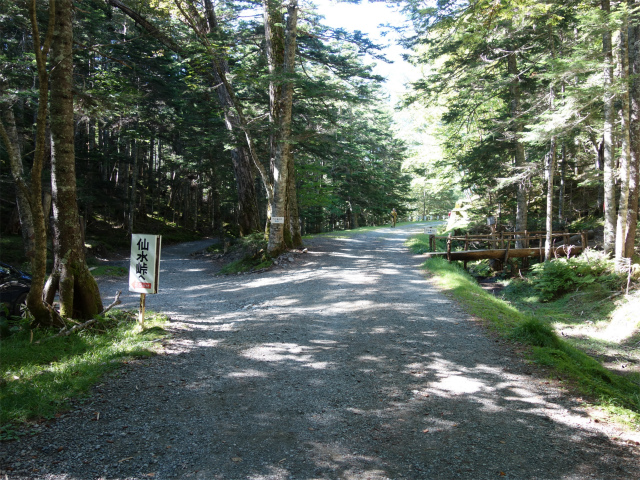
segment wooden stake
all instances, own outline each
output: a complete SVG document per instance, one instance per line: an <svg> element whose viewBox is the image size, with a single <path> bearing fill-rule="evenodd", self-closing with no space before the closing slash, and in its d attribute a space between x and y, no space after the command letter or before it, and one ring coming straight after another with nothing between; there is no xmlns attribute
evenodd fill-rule
<svg viewBox="0 0 640 480"><path fill-rule="evenodd" d="M146 302L146 295L145 293L141 293L140 300L139 315L138 319L141 329L144 329L144 318Z"/></svg>

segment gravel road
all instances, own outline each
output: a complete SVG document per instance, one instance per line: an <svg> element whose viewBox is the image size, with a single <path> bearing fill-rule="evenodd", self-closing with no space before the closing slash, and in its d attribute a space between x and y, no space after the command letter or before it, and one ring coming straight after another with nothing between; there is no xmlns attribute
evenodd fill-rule
<svg viewBox="0 0 640 480"><path fill-rule="evenodd" d="M349 238L317 238L306 243L310 252L296 255L271 271L258 274L218 277L210 260L188 254L204 248L207 242L194 242L164 249L159 294L147 296L147 308L170 314L172 337L159 357L131 362L95 388L90 398L48 425L40 434L0 445L5 479L404 479L640 479L640 449L613 426L593 421L580 405L514 355L510 346L492 339L468 314L433 286L420 268L421 258L411 255L402 244L410 233L421 230L416 225L392 229L387 227ZM106 304L117 288L126 289L126 278L101 281ZM138 296L125 295L126 306L135 307Z"/></svg>

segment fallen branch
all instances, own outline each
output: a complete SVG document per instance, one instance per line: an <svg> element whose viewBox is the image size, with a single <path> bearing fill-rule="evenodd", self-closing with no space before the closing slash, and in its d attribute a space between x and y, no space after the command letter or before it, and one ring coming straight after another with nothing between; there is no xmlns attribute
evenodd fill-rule
<svg viewBox="0 0 640 480"><path fill-rule="evenodd" d="M90 326L96 322L101 318L99 317L95 317L85 322L77 325L76 325L70 329L65 328L51 338L62 337L67 336L73 333L84 329ZM101 315L107 312L115 306L121 304L120 297L122 291L118 291L114 300L114 302L101 312Z"/></svg>
<svg viewBox="0 0 640 480"><path fill-rule="evenodd" d="M120 299L120 296L122 292L121 290L116 293L116 295L114 301L108 306L103 310L102 314L106 313L114 307L122 303Z"/></svg>

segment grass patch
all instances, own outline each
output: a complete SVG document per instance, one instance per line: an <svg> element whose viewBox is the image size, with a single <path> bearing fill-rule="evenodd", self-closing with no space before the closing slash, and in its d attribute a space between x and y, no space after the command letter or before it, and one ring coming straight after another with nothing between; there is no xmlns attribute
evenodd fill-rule
<svg viewBox="0 0 640 480"><path fill-rule="evenodd" d="M271 266L273 263L270 259L266 258L263 260L250 257L246 257L242 259L233 261L223 267L219 273L225 275L241 273L257 270Z"/></svg>
<svg viewBox="0 0 640 480"><path fill-rule="evenodd" d="M412 237L406 242L406 245L412 253L417 254L423 254L431 251L429 244L429 235L423 234L419 234Z"/></svg>
<svg viewBox="0 0 640 480"><path fill-rule="evenodd" d="M533 362L555 370L560 376L568 380L577 391L591 399L593 405L609 413L614 421L640 427L640 380L634 376L621 376L607 369L596 359L588 355L564 339L559 337L552 326L544 318L539 318L534 311L523 312L513 305L486 292L477 285L473 278L455 263L449 264L446 260L433 258L425 261L425 267L436 275L436 281L441 288L450 293L473 315L485 320L490 328L504 338L530 346L530 355ZM519 286L523 289L528 288L532 287Z"/></svg>
<svg viewBox="0 0 640 480"><path fill-rule="evenodd" d="M92 269L91 272L94 277L103 276L113 276L120 277L129 275L129 270L127 268L118 266L99 266Z"/></svg>
<svg viewBox="0 0 640 480"><path fill-rule="evenodd" d="M128 358L153 356L158 348L156 340L167 335L163 327L167 321L166 317L148 312L145 321L146 328L141 332L136 321L136 313L118 310L108 313L90 328L66 337L51 338L55 331L38 329L32 330L24 329L7 338L2 339L0 345L0 403L2 407L0 414L0 439L11 439L20 426L31 420L51 418L68 407L71 399L86 394L91 386L97 383L104 374L117 368Z"/></svg>
<svg viewBox="0 0 640 480"><path fill-rule="evenodd" d="M409 238L405 244L413 254L423 254L431 251L429 243L429 235L425 234L417 234ZM436 251L446 251L446 240L442 239L436 239Z"/></svg>

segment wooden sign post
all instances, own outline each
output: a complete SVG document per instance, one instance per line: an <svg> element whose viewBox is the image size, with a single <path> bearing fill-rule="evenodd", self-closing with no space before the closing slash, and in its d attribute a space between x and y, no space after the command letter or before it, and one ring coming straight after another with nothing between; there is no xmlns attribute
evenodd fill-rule
<svg viewBox="0 0 640 480"><path fill-rule="evenodd" d="M161 243L161 236L156 235L132 234L130 263L129 286L129 291L141 293L138 320L141 328L144 328L144 318L146 303L146 294L156 294L158 290Z"/></svg>

